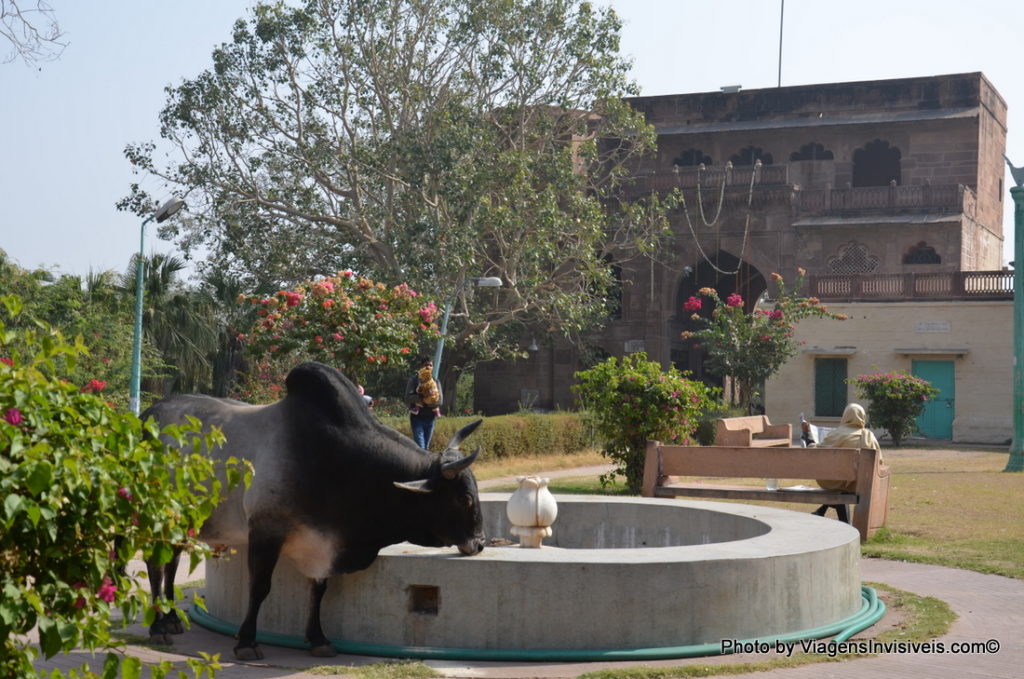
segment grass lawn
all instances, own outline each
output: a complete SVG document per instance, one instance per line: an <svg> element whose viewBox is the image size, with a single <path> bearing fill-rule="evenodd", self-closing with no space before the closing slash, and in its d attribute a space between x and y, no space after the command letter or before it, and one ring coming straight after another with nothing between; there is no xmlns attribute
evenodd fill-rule
<svg viewBox="0 0 1024 679"><path fill-rule="evenodd" d="M889 559L922 562L1024 579L1024 473L1004 473L1008 454L989 450L904 448L883 450L883 454L892 471L887 526L862 547L862 554ZM483 480L520 474L531 474L607 462L597 452L578 456L540 457L494 463L481 462L474 466L478 478ZM626 494L622 484L602 489L595 476L552 479L550 486L555 493L603 493ZM807 504L763 503L769 506L784 507L803 512L810 511ZM807 484L807 479L782 479L781 485ZM507 485L494 490L510 490L515 486ZM750 479L751 485L761 483L761 479Z"/></svg>

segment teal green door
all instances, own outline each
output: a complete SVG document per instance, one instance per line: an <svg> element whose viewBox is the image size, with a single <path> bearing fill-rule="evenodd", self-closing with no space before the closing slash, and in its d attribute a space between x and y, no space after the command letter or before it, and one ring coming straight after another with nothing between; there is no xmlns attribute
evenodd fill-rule
<svg viewBox="0 0 1024 679"><path fill-rule="evenodd" d="M914 360L912 364L912 374L926 380L939 390L939 394L926 404L924 412L917 420L918 430L923 437L935 439L952 439L952 426L955 410L955 366L953 361Z"/></svg>

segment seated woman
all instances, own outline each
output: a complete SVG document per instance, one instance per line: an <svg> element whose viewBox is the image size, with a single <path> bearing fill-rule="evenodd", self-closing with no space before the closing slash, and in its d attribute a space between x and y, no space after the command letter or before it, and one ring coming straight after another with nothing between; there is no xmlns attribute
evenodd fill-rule
<svg viewBox="0 0 1024 679"><path fill-rule="evenodd" d="M875 435L866 427L867 418L864 408L856 403L850 403L844 410L839 426L831 430L820 443L809 440L810 425L806 422L802 423L803 433L802 437L808 447L839 448L870 448L882 452ZM854 481L817 480L818 485L825 490L836 491L852 491L855 485ZM830 507L836 510L839 520L849 523L849 517L846 505L822 505L812 513L823 517Z"/></svg>

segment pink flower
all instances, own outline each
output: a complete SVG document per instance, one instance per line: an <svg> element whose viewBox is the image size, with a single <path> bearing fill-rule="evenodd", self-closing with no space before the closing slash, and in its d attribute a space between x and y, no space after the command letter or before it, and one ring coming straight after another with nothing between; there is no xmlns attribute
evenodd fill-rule
<svg viewBox="0 0 1024 679"><path fill-rule="evenodd" d="M692 312L696 311L702 308L702 300L696 297L692 296L683 304L684 310Z"/></svg>
<svg viewBox="0 0 1024 679"><path fill-rule="evenodd" d="M131 501L133 497L131 493L128 489L124 487L120 487L117 491L117 495L123 499L127 501Z"/></svg>
<svg viewBox="0 0 1024 679"><path fill-rule="evenodd" d="M114 602L115 594L118 588L113 583L109 577L105 577L102 584L98 590L97 593L98 598L108 603Z"/></svg>
<svg viewBox="0 0 1024 679"><path fill-rule="evenodd" d="M735 293L730 294L726 300L726 305L730 307L737 307L743 305L743 299L739 294L734 292Z"/></svg>
<svg viewBox="0 0 1024 679"><path fill-rule="evenodd" d="M102 391L106 386L107 382L99 380L93 379L86 385L82 387L80 391L84 393L97 393Z"/></svg>
<svg viewBox="0 0 1024 679"><path fill-rule="evenodd" d="M9 366L13 367L13 361L11 358L7 357L0 357L0 363L3 363Z"/></svg>
<svg viewBox="0 0 1024 679"><path fill-rule="evenodd" d="M339 333L336 332L332 334L332 338L337 341L342 341L346 338L345 337Z"/></svg>
<svg viewBox="0 0 1024 679"><path fill-rule="evenodd" d="M438 310L436 305L432 302L431 302L417 311L417 312L425 323L430 323L435 316Z"/></svg>
<svg viewBox="0 0 1024 679"><path fill-rule="evenodd" d="M17 426L21 424L23 420L22 414L18 408L11 408L6 411L5 415L5 419L10 425Z"/></svg>
<svg viewBox="0 0 1024 679"><path fill-rule="evenodd" d="M783 310L772 310L768 315L770 319L778 320L783 318Z"/></svg>

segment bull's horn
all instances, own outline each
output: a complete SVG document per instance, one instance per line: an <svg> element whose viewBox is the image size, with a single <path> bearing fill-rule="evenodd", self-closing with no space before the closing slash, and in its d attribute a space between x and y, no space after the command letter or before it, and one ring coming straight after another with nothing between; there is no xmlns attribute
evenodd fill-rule
<svg viewBox="0 0 1024 679"><path fill-rule="evenodd" d="M432 492L432 489L428 487L428 479L420 479L409 482L393 482L395 487L406 490L418 493L427 494Z"/></svg>
<svg viewBox="0 0 1024 679"><path fill-rule="evenodd" d="M482 419L478 419L459 430L450 440L447 445L447 449L458 449L459 444L467 437L475 431L483 421Z"/></svg>
<svg viewBox="0 0 1024 679"><path fill-rule="evenodd" d="M474 453L455 461L442 464L441 469L442 476L446 479L451 480L455 478L460 471L469 467L476 459L480 451L479 447Z"/></svg>

